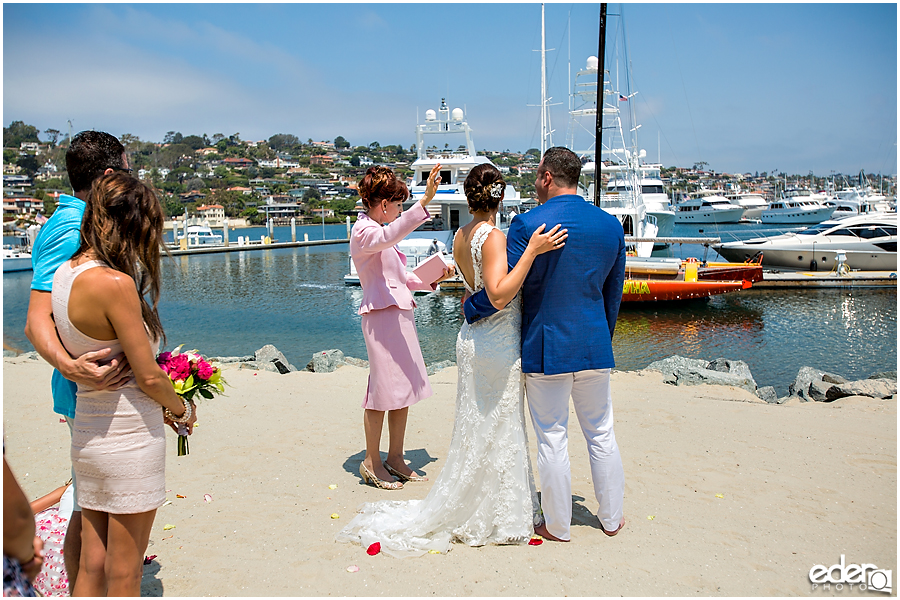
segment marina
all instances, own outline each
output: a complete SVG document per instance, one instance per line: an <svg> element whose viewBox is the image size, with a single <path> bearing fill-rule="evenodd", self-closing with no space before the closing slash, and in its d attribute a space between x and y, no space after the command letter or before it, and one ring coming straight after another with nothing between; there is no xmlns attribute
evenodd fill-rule
<svg viewBox="0 0 900 600"><path fill-rule="evenodd" d="M864 378L875 372L897 369L897 284L883 288L805 289L764 289L758 281L753 288L698 301L626 304L620 312L614 343L618 370L638 370L659 359L674 355L712 360L719 357L747 361L761 386L773 385L782 396L802 365L814 366L850 378ZM274 344L301 370L316 352L336 347L351 357L367 358L357 311L363 292L357 287L343 285L348 266L345 224L298 227L298 239L308 235L310 241L335 240L331 244L268 248L264 251L179 255L163 261L163 285L160 310L170 349L184 342L211 356L244 356L267 344ZM462 322L460 307L462 291L445 290L416 298L416 323L426 364L455 359L455 340ZM31 272L3 274L4 347L23 353L32 349L23 333L30 289ZM661 256L703 258L704 247L675 244ZM724 240L730 235L753 236L758 226L734 224L715 233ZM676 234L685 237L710 236L687 226L676 226ZM290 227L274 228L275 238L290 240ZM259 239L265 228L244 229L242 234ZM717 258L710 249L708 260Z"/></svg>

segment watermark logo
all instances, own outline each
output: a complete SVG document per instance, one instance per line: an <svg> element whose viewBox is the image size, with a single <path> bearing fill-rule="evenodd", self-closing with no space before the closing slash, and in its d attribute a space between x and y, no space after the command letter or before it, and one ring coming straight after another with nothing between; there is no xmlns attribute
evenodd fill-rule
<svg viewBox="0 0 900 600"><path fill-rule="evenodd" d="M840 558L840 563L827 567L823 565L815 565L810 569L809 576L813 591L818 589L842 591L846 585L852 590L856 585L856 589L863 591L874 591L892 594L892 570L879 569L875 564L846 564L843 553Z"/></svg>

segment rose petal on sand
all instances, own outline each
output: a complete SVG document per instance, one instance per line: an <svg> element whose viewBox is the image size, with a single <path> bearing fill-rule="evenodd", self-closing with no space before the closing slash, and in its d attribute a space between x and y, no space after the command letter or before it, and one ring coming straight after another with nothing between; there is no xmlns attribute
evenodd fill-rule
<svg viewBox="0 0 900 600"><path fill-rule="evenodd" d="M348 566L346 570L349 572L354 573L359 571L359 567L355 565L350 565L352 566Z"/></svg>
<svg viewBox="0 0 900 600"><path fill-rule="evenodd" d="M720 499L724 498L724 494L716 494L715 497Z"/></svg>
<svg viewBox="0 0 900 600"><path fill-rule="evenodd" d="M430 554L440 554L440 551L432 549L427 552Z"/></svg>
<svg viewBox="0 0 900 600"><path fill-rule="evenodd" d="M650 515L646 518L649 520L653 520L655 519L655 515Z"/></svg>
<svg viewBox="0 0 900 600"><path fill-rule="evenodd" d="M206 494L204 495L204 499L207 503L211 503L212 501L212 497L210 494Z"/></svg>
<svg viewBox="0 0 900 600"><path fill-rule="evenodd" d="M169 539L175 536L173 535L168 536L161 539L163 540Z"/></svg>
<svg viewBox="0 0 900 600"><path fill-rule="evenodd" d="M537 546L542 544L543 543L543 539L539 536L534 536L536 537L533 537L529 540L528 545L533 546Z"/></svg>
<svg viewBox="0 0 900 600"><path fill-rule="evenodd" d="M172 504L172 501L167 499L162 506L166 506Z"/></svg>
<svg viewBox="0 0 900 600"><path fill-rule="evenodd" d="M176 494L176 498L182 498L182 499L186 498L186 496L178 494Z"/></svg>
<svg viewBox="0 0 900 600"><path fill-rule="evenodd" d="M164 531L170 530L175 528L176 526L172 524L165 524L163 528Z"/></svg>
<svg viewBox="0 0 900 600"><path fill-rule="evenodd" d="M332 513L330 518L333 519L339 519L339 517L338 513Z"/></svg>
<svg viewBox="0 0 900 600"><path fill-rule="evenodd" d="M333 490L337 488L338 486L335 484L330 484L328 487L328 489Z"/></svg>
<svg viewBox="0 0 900 600"><path fill-rule="evenodd" d="M367 549L367 554L371 556L377 555L381 550L381 546L379 542L372 543Z"/></svg>
<svg viewBox="0 0 900 600"><path fill-rule="evenodd" d="M151 564L152 560L158 557L156 556L158 555L148 555L150 556L145 556L143 562L144 565L148 565Z"/></svg>

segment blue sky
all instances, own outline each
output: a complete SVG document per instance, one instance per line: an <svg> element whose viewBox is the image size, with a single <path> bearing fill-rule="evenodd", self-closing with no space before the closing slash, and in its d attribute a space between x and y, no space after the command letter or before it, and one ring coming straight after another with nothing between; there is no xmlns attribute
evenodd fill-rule
<svg viewBox="0 0 900 600"><path fill-rule="evenodd" d="M70 118L76 131L93 128L159 142L170 129L188 134L240 133L242 139L266 139L276 133L292 133L303 139L330 140L341 134L354 145L415 143L415 120L446 97L451 107L465 107L477 149L521 150L539 146L539 108L540 71L540 4L30 4L3 5L3 124L16 120L65 132ZM784 170L789 173L897 172L897 5L891 4L609 4L610 38L620 35L619 15L623 15L640 135L640 145L666 165L689 166L700 160L719 172ZM553 99L554 144L566 143L569 71L583 68L587 56L597 53L599 4L550 4L546 8L548 93Z"/></svg>

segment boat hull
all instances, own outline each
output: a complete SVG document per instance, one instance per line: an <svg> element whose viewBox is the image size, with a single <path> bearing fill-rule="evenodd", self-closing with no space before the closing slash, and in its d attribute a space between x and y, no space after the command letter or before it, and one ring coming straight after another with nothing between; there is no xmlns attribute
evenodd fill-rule
<svg viewBox="0 0 900 600"><path fill-rule="evenodd" d="M675 213L670 210L664 210L658 211L652 210L648 210L647 214L656 218L658 228L657 237L673 237L674 233Z"/></svg>
<svg viewBox="0 0 900 600"><path fill-rule="evenodd" d="M764 208L758 207L754 208L744 208L744 212L742 216L743 220L760 220Z"/></svg>
<svg viewBox="0 0 900 600"><path fill-rule="evenodd" d="M822 207L821 209L813 210L788 210L784 212L762 211L760 218L763 223L770 224L817 224L830 218L834 211L832 207Z"/></svg>
<svg viewBox="0 0 900 600"><path fill-rule="evenodd" d="M30 255L26 256L6 257L2 259L3 272L13 272L28 271L32 270L32 260Z"/></svg>
<svg viewBox="0 0 900 600"><path fill-rule="evenodd" d="M816 244L814 254L812 245L789 247L769 247L765 245L736 245L730 246L725 245L715 248L718 253L729 261L740 261L750 259L761 251L763 255L762 264L768 267L780 267L792 269L828 271L835 267L837 251L842 251L846 256L845 264L853 270L876 271L897 271L897 253L885 252L858 251L827 247L823 244ZM812 261L816 262L815 269L812 268Z"/></svg>
<svg viewBox="0 0 900 600"><path fill-rule="evenodd" d="M678 210L675 214L675 223L694 223L709 224L714 223L718 224L733 223L739 222L744 213L744 208L737 207L732 209L714 210L704 210L690 211Z"/></svg>
<svg viewBox="0 0 900 600"><path fill-rule="evenodd" d="M622 302L675 301L705 298L714 295L747 289L753 285L750 281L727 281L701 280L695 281L626 279L623 286L623 293Z"/></svg>

